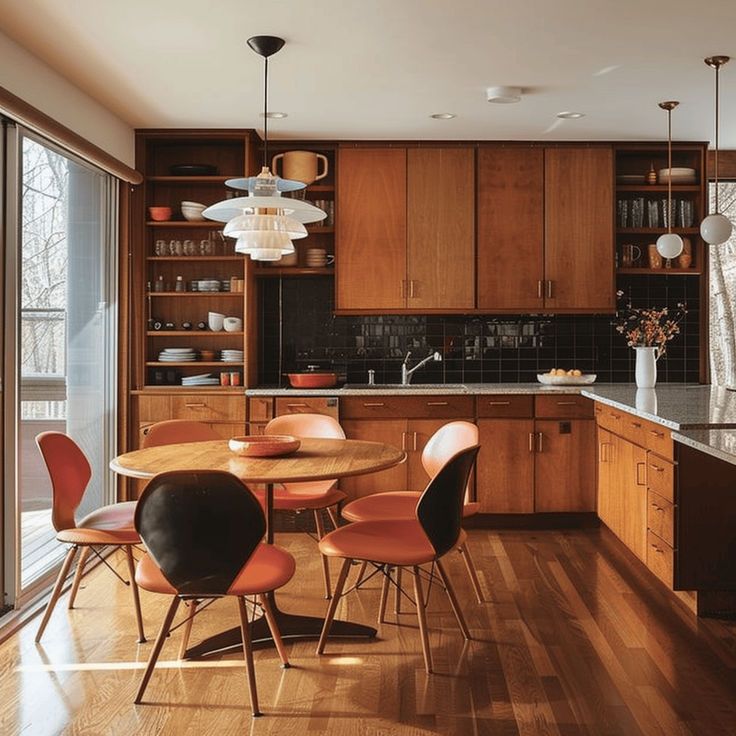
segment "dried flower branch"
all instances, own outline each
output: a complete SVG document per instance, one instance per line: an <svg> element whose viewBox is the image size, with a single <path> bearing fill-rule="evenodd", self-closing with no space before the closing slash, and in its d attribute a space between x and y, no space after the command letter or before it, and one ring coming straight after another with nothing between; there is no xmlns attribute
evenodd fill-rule
<svg viewBox="0 0 736 736"><path fill-rule="evenodd" d="M680 333L679 325L687 313L687 306L683 303L678 303L677 311L673 313L666 307L660 309L654 308L635 308L629 301L618 309L613 323L617 332L625 336L629 347L657 347L661 357L665 352L667 343ZM623 292L618 291L617 295L620 302L624 296Z"/></svg>

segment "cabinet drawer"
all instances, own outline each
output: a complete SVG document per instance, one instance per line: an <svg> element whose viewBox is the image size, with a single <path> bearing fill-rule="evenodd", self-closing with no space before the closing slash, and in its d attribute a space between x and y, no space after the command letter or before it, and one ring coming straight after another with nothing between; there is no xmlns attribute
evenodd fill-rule
<svg viewBox="0 0 736 736"><path fill-rule="evenodd" d="M203 421L209 420L220 421L233 421L240 420L245 421L245 396L219 396L197 395L171 396L173 418Z"/></svg>
<svg viewBox="0 0 736 736"><path fill-rule="evenodd" d="M598 424L601 428L620 435L621 431L622 422L625 412L600 403L595 403L595 416Z"/></svg>
<svg viewBox="0 0 736 736"><path fill-rule="evenodd" d="M672 547L649 530L647 536L647 546L646 563L649 569L661 580L669 587L673 589L674 575L674 551Z"/></svg>
<svg viewBox="0 0 736 736"><path fill-rule="evenodd" d="M674 460L674 444L672 439L670 430L659 425L649 422L645 422L645 426L646 448L668 460Z"/></svg>
<svg viewBox="0 0 736 736"><path fill-rule="evenodd" d="M477 417L490 418L502 418L506 417L513 418L529 418L533 417L534 411L534 397L531 395L501 395L480 395L476 397L477 413Z"/></svg>
<svg viewBox="0 0 736 736"><path fill-rule="evenodd" d="M258 422L266 422L274 417L274 402L273 398L267 397L250 397L248 400L248 420Z"/></svg>
<svg viewBox="0 0 736 736"><path fill-rule="evenodd" d="M646 447L646 436L649 423L641 419L634 415L623 412L619 420L619 434L626 439L635 444L641 447Z"/></svg>
<svg viewBox="0 0 736 736"><path fill-rule="evenodd" d="M288 414L305 413L326 415L338 420L338 398L334 397L315 397L295 396L293 397L278 397L275 401L275 408L276 416L280 416Z"/></svg>
<svg viewBox="0 0 736 736"><path fill-rule="evenodd" d="M670 503L675 503L674 470L673 464L649 452L647 459L647 483L650 490L655 492Z"/></svg>
<svg viewBox="0 0 736 736"><path fill-rule="evenodd" d="M367 418L451 418L473 416L474 411L473 402L473 397L460 395L429 395L406 397L385 396L347 397L341 400L340 415L342 419Z"/></svg>
<svg viewBox="0 0 736 736"><path fill-rule="evenodd" d="M167 395L139 395L135 397L137 402L138 410L138 418L141 423L151 423L166 420L173 418L171 406L171 396Z"/></svg>
<svg viewBox="0 0 736 736"><path fill-rule="evenodd" d="M674 505L650 489L648 493L647 520L647 526L650 531L674 548Z"/></svg>
<svg viewBox="0 0 736 736"><path fill-rule="evenodd" d="M578 395L567 395L547 396L537 395L535 398L535 416L542 418L591 418L594 416L593 409L593 402L588 398Z"/></svg>

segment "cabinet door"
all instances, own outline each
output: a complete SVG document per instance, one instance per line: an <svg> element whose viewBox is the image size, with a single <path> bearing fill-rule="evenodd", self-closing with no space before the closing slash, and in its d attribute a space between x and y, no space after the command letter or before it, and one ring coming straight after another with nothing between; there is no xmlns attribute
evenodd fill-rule
<svg viewBox="0 0 736 736"><path fill-rule="evenodd" d="M407 308L412 309L472 309L475 305L475 195L474 150L467 148L418 148L407 152Z"/></svg>
<svg viewBox="0 0 736 736"><path fill-rule="evenodd" d="M535 511L540 512L591 512L596 510L595 493L595 423L591 420L536 420L537 445L535 457Z"/></svg>
<svg viewBox="0 0 736 736"><path fill-rule="evenodd" d="M482 419L478 420L480 449L476 467L476 494L481 513L532 513L534 509L534 449L533 440L534 424L533 420L498 419Z"/></svg>
<svg viewBox="0 0 736 736"><path fill-rule="evenodd" d="M543 307L544 252L544 149L519 146L506 148L481 148L478 152L478 179L477 306L482 309L533 309Z"/></svg>
<svg viewBox="0 0 736 736"><path fill-rule="evenodd" d="M348 439L382 442L403 449L407 449L407 421L403 419L360 419L358 420L343 420L341 423ZM375 473L346 478L340 480L339 487L352 499L384 491L407 490L407 462L389 469Z"/></svg>
<svg viewBox="0 0 736 736"><path fill-rule="evenodd" d="M398 148L384 149L341 149L338 154L336 260L336 310L403 309L406 303L406 150Z"/></svg>
<svg viewBox="0 0 736 736"><path fill-rule="evenodd" d="M591 311L596 309L612 310L615 306L613 222L613 156L611 147L589 148L548 148L545 152L545 266L546 292L545 306L552 309Z"/></svg>
<svg viewBox="0 0 736 736"><path fill-rule="evenodd" d="M646 450L621 438L616 438L615 446L616 462L614 466L613 489L619 496L619 518L617 522L617 534L623 543L642 560L646 561L647 506L646 465L647 457Z"/></svg>
<svg viewBox="0 0 736 736"><path fill-rule="evenodd" d="M618 516L615 510L616 506L615 494L612 484L613 467L614 459L612 436L609 431L598 427L597 434L597 513L602 522L618 535L618 530L613 528Z"/></svg>

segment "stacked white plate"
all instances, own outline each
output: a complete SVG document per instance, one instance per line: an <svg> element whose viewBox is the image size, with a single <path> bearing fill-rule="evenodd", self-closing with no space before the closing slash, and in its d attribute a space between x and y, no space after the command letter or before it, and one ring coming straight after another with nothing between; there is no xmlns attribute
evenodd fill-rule
<svg viewBox="0 0 736 736"><path fill-rule="evenodd" d="M242 362L244 357L244 353L242 350L230 349L223 349L221 355L221 360L224 362Z"/></svg>
<svg viewBox="0 0 736 736"><path fill-rule="evenodd" d="M694 168L680 167L672 167L671 172L671 184L691 184L696 182L696 171ZM668 178L669 170L665 168L658 171L658 180L660 184L668 184Z"/></svg>
<svg viewBox="0 0 736 736"><path fill-rule="evenodd" d="M196 351L191 348L164 348L159 354L159 361L164 362L191 362L196 361L197 357Z"/></svg>
<svg viewBox="0 0 736 736"><path fill-rule="evenodd" d="M217 292L221 290L221 281L218 279L201 279L193 281L197 286L197 290L200 292Z"/></svg>
<svg viewBox="0 0 736 736"><path fill-rule="evenodd" d="M184 377L182 379L182 386L219 385L219 378L209 373L207 374L202 374Z"/></svg>

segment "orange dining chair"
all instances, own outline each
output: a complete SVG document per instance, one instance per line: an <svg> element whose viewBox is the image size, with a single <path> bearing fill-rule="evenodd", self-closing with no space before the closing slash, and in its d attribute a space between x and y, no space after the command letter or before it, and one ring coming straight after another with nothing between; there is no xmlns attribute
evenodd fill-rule
<svg viewBox="0 0 736 736"><path fill-rule="evenodd" d="M145 428L142 443L143 448L155 447L172 444L217 440L222 438L211 427L198 421L182 420L173 419L158 422Z"/></svg>
<svg viewBox="0 0 736 736"><path fill-rule="evenodd" d="M314 517L318 539L322 539L325 533L321 512L326 509L335 529L338 525L337 516L333 508L348 496L338 489L334 480L280 484L274 487L273 509L294 511L312 510ZM265 435L291 435L302 438L345 439L345 434L339 423L331 417L325 415L304 413L284 415L273 419L266 425ZM327 558L322 556L325 597L329 599L331 594L329 565ZM256 490L257 495L263 498L263 490Z"/></svg>
<svg viewBox="0 0 736 736"><path fill-rule="evenodd" d="M57 540L70 546L58 575L34 641L40 642L78 550L81 552L70 595L69 608L73 607L88 556L92 551L109 567L107 561L101 557L95 548L106 546L124 548L126 554L137 621L139 643L145 642L145 638L138 590L134 578L135 568L132 547L140 543L140 539L134 527L135 502L117 503L98 508L76 522L75 516L91 477L92 471L86 456L73 439L64 433L49 431L38 434L35 439L48 470L52 485L52 522L57 533Z"/></svg>
<svg viewBox="0 0 736 736"><path fill-rule="evenodd" d="M137 564L136 577L139 586L145 590L172 597L154 645L134 702L141 702L181 601L233 597L237 600L253 717L260 716L254 668L250 627L246 597L258 597L252 606L262 608L282 663L288 667L288 659L267 593L284 585L294 576L295 559L285 550L261 541L266 530L266 521L260 502L238 478L224 471L174 471L157 475L151 480L139 499L134 523L148 551Z"/></svg>
<svg viewBox="0 0 736 736"><path fill-rule="evenodd" d="M354 560L367 561L380 567L384 575L389 575L391 568L410 568L413 576L414 588L414 602L417 612L426 672L432 673L432 661L426 617L426 608L429 596L423 597L420 566L432 563L436 566L458 624L466 640L471 637L442 559L445 554L464 542L465 533L462 529L464 494L479 449L477 445L462 450L452 457L432 478L416 505L414 518L355 522L327 534L320 542L319 547L323 555L342 558L343 562L329 606L318 645L317 654L323 653L339 600L342 595L350 567Z"/></svg>
<svg viewBox="0 0 736 736"><path fill-rule="evenodd" d="M374 494L357 499L347 504L342 509L341 514L347 521L377 521L387 519L409 519L414 518L417 503L421 495L421 491L393 491ZM478 444L479 436L478 426L468 421L453 421L444 425L433 434L423 450L421 459L423 467L430 478L434 477L449 459L461 450ZM467 544L465 538L457 547L463 559L478 602L483 604L483 595L476 569ZM470 501L469 488L466 492L463 508L464 519L478 513L479 503ZM361 581L366 567L362 567L358 580ZM397 606L399 600L397 590Z"/></svg>

